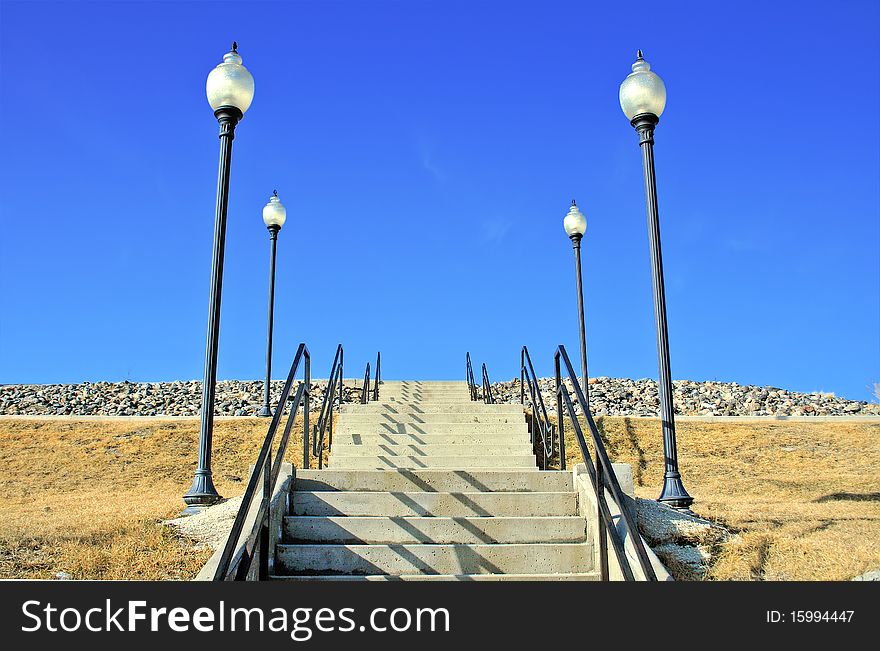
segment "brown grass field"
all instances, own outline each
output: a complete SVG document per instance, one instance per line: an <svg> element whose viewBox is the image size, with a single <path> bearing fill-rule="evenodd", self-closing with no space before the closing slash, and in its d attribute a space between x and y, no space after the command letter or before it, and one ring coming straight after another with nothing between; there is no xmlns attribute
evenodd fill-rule
<svg viewBox="0 0 880 651"><path fill-rule="evenodd" d="M178 515L194 470L198 419L70 420L0 419L0 487L5 497L0 507L0 578L53 578L61 570L82 579L190 579L211 553L175 536L158 521ZM767 580L801 579L842 580L880 566L880 424L776 422L678 422L680 463L686 487L696 499L694 510L729 527L740 535L721 549L709 579ZM599 420L612 459L632 463L638 496L654 499L662 482L661 445L658 421L611 417ZM221 495L240 495L268 424L266 419L216 420L214 439L214 478ZM293 431L287 459L301 465L301 432ZM567 431L568 464L581 461L572 431Z"/></svg>
<svg viewBox="0 0 880 651"><path fill-rule="evenodd" d="M75 420L0 419L0 488L5 498L0 506L0 578L52 578L62 570L77 579L188 579L194 576L212 552L177 537L158 521L178 516L184 506L182 495L189 487L195 468L199 419ZM232 496L243 493L249 471L268 428L269 419L240 418L215 420L213 468L215 485L222 496ZM293 429L286 458L302 464L302 430Z"/></svg>
<svg viewBox="0 0 880 651"><path fill-rule="evenodd" d="M880 566L880 423L754 421L741 423L682 421L676 423L680 467L686 488L696 500L692 508L697 514L722 524L739 535L721 548L707 578L741 580L845 580ZM597 420L611 460L631 463L638 497L656 499L663 484L662 443L659 420L616 417L608 417ZM566 457L568 465L581 462L581 454L571 427L566 428Z"/></svg>

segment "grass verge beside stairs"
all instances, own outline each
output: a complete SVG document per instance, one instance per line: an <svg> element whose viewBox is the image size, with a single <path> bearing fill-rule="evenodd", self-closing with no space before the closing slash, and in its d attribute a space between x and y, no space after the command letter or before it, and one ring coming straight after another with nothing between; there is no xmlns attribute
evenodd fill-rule
<svg viewBox="0 0 880 651"><path fill-rule="evenodd" d="M212 552L178 536L158 522L178 516L185 506L182 500L195 472L199 419L164 420L160 418L105 420L70 419L48 420L0 419L0 490L5 498L0 505L0 578L55 578L60 571L75 579L192 579ZM241 494L271 419L241 418L215 421L213 466L214 480L220 494L229 497ZM302 432L292 429L287 458L302 461Z"/></svg>

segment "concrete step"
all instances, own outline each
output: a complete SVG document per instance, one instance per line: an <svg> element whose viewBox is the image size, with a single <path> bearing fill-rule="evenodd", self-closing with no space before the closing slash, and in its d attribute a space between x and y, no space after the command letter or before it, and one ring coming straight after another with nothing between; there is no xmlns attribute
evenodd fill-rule
<svg viewBox="0 0 880 651"><path fill-rule="evenodd" d="M395 423L389 422L381 423L377 422L369 423L353 423L344 418L334 428L334 437L337 433L344 434L388 434L399 435L464 434L471 434L475 435L484 434L522 433L529 431L524 420L512 423Z"/></svg>
<svg viewBox="0 0 880 651"><path fill-rule="evenodd" d="M585 520L578 516L530 517L370 517L301 516L284 518L284 543L386 544L413 544L420 543L445 544L585 542Z"/></svg>
<svg viewBox="0 0 880 651"><path fill-rule="evenodd" d="M332 449L332 458L335 462L341 457L354 456L358 457L401 456L426 457L485 456L514 456L529 455L533 453L532 446L528 443L515 443L504 445L488 445L461 444L441 445L429 443L399 445L381 444L372 445L366 444L344 443L335 440Z"/></svg>
<svg viewBox="0 0 880 651"><path fill-rule="evenodd" d="M431 492L366 492L344 491L297 491L291 495L291 514L310 516L372 516L387 517L428 516L444 517L493 516L572 516L577 514L577 494L573 492L478 492L471 493Z"/></svg>
<svg viewBox="0 0 880 651"><path fill-rule="evenodd" d="M342 415L339 422L343 426L349 426L355 424L370 424L374 423L385 424L408 423L423 424L493 424L514 423L525 424L525 419L521 411L515 414L495 413L483 413L477 414L440 412L436 413L416 413L412 412L400 413L347 413Z"/></svg>
<svg viewBox="0 0 880 651"><path fill-rule="evenodd" d="M465 444L491 446L525 444L529 443L528 433L517 429L506 432L497 432L476 434L469 432L437 434L422 434L372 433L359 434L351 433L339 433L334 430L333 446L345 445L446 445Z"/></svg>
<svg viewBox="0 0 880 651"><path fill-rule="evenodd" d="M443 492L569 492L573 490L572 472L566 471L480 470L346 470L327 469L323 470L297 470L294 489L298 491L384 491L405 492L410 491Z"/></svg>
<svg viewBox="0 0 880 651"><path fill-rule="evenodd" d="M600 575L596 570L582 573L537 574L461 574L457 575L427 574L393 575L383 574L361 575L293 575L289 576L277 575L271 576L270 580L305 581L600 581Z"/></svg>
<svg viewBox="0 0 880 651"><path fill-rule="evenodd" d="M421 384L408 384L404 385L387 383L384 382L380 384L380 395L386 392L390 393L397 392L445 392L456 391L469 394L469 389L467 383Z"/></svg>
<svg viewBox="0 0 880 651"><path fill-rule="evenodd" d="M593 569L592 545L588 543L551 543L547 544L494 544L448 545L417 544L411 545L327 545L319 544L277 545L276 550L276 570L283 574L335 573L340 574L411 574L415 573L436 574L525 574L539 566L543 573L585 573Z"/></svg>
<svg viewBox="0 0 880 651"><path fill-rule="evenodd" d="M335 469L348 468L352 469L435 468L461 469L468 468L486 468L495 465L504 468L536 468L536 459L533 455L526 455L490 457L482 456L381 456L369 457L347 456L336 457L331 455L329 466Z"/></svg>
<svg viewBox="0 0 880 651"><path fill-rule="evenodd" d="M431 414L442 413L464 413L473 415L492 414L516 414L524 418L522 406L518 404L502 405L486 405L482 403L451 403L447 404L429 403L412 403L375 402L364 405L343 404L341 415L345 416L360 414L374 415L379 413L384 414L411 413L427 413Z"/></svg>
<svg viewBox="0 0 880 651"><path fill-rule="evenodd" d="M379 402L374 404L381 404L394 406L396 404L402 405L409 404L420 406L433 405L469 405L478 407L485 404L481 401L471 401L469 396L442 395L428 396L417 394L410 395L388 396L380 396ZM367 405L375 403L369 402Z"/></svg>
<svg viewBox="0 0 880 651"><path fill-rule="evenodd" d="M461 385L425 386L420 387L414 386L392 386L384 384L380 386L380 396L384 394L403 393L458 393L470 397L469 387L465 384Z"/></svg>
<svg viewBox="0 0 880 651"><path fill-rule="evenodd" d="M467 387L467 383L464 379L457 379L435 380L383 380L381 386L403 386L414 387L412 386L423 387L450 386L462 386Z"/></svg>
<svg viewBox="0 0 880 651"><path fill-rule="evenodd" d="M470 392L466 389L432 390L414 390L410 391L398 390L399 391L380 390L379 400L404 400L408 399L423 400L452 398L466 402L478 402L471 400Z"/></svg>
<svg viewBox="0 0 880 651"><path fill-rule="evenodd" d="M379 400L409 398L424 399L453 397L465 401L471 401L470 392L466 389L444 389L422 390L390 390L380 391Z"/></svg>

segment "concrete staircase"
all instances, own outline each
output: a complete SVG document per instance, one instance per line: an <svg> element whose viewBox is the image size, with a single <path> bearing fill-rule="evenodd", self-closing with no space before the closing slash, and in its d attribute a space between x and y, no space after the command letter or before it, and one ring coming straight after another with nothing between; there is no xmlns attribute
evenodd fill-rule
<svg viewBox="0 0 880 651"><path fill-rule="evenodd" d="M297 471L290 501L290 514L284 519L282 541L275 547L275 578L302 580L487 580L514 579L595 580L594 556L584 517L580 516L571 473L538 471L521 406L471 402L466 382L384 382L381 387L379 401L363 405L344 405L336 430L328 469Z"/></svg>

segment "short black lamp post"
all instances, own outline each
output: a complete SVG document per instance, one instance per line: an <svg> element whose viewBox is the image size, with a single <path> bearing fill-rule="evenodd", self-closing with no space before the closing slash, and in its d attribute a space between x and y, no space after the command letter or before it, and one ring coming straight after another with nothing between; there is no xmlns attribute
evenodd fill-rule
<svg viewBox="0 0 880 651"><path fill-rule="evenodd" d="M220 153L213 242L212 267L205 365L202 400L197 470L191 487L183 498L188 506L184 513L193 513L222 499L213 485L211 467L211 454L221 299L231 155L235 128L252 102L254 91L254 81L252 76L242 64L242 60L237 51L237 44L233 43L231 51L224 55L223 61L209 73L206 84L206 92L208 100L220 125Z"/></svg>
<svg viewBox="0 0 880 651"><path fill-rule="evenodd" d="M586 230L586 218L577 207L576 202L572 200L571 206L564 219L564 226L566 233L571 240L574 252L578 306L579 329L581 360L581 370L582 374L581 381L584 394L589 405L589 393L587 365L584 306L581 259L581 241Z"/></svg>
<svg viewBox="0 0 880 651"><path fill-rule="evenodd" d="M619 96L621 108L638 133L642 155L646 200L647 219L651 261L653 296L659 367L659 393L665 460L665 480L659 501L676 508L687 508L693 503L693 499L684 488L678 466L665 296L653 150L654 130L665 107L666 99L666 89L662 79L652 71L639 50L637 59L632 66L632 71L621 84Z"/></svg>
<svg viewBox="0 0 880 651"><path fill-rule="evenodd" d="M275 277L277 236L286 220L286 210L275 191L269 201L264 207L262 212L263 220L270 234L270 266L268 304L268 324L266 362L266 377L264 389L264 403L258 415L262 417L271 417L273 413L270 404L271 369L274 314Z"/></svg>

